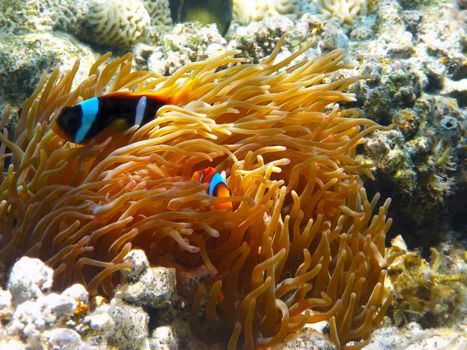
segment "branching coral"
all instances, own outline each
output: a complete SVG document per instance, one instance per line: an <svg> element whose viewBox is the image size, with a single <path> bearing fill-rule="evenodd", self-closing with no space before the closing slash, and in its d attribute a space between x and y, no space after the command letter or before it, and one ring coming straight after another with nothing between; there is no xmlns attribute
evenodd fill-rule
<svg viewBox="0 0 467 350"><path fill-rule="evenodd" d="M201 285L194 299L192 313L193 329L206 340L246 348L272 345L307 323L329 320L332 338L337 346L367 338L372 328L380 322L390 301L384 292L384 239L391 223L386 217L388 201L372 216L379 196L369 202L358 178L359 173L369 174L368 167L355 161L355 149L364 136L379 128L373 121L355 116L352 110L340 111L336 102L354 100L344 90L359 78L337 78L336 71L346 67L343 52L338 50L313 60L299 59L307 47L276 63L283 38L271 55L257 64L246 64L233 50L214 58L184 66L168 78L144 71L131 71L132 57L127 55L104 66L107 55L98 60L85 80L75 90L71 88L78 64L69 73L61 74L57 70L42 82L23 108L15 136L10 141L6 132L1 135L1 167L8 159L9 164L0 184L0 259L7 269L17 257L25 254L42 258L55 268L56 278L62 285L81 280L94 292L112 293L116 272L127 266L122 259L133 246L143 248L153 264L167 264L191 271L201 267L208 268L214 278L206 285ZM102 143L81 147L62 141L49 127L61 107L104 93L124 89L142 91L158 89L173 97L174 105L162 106L154 120L138 129L133 128ZM190 179L193 172L207 166L226 172L232 198L214 198L207 195L204 186ZM215 202L233 201L234 211L210 210Z"/></svg>

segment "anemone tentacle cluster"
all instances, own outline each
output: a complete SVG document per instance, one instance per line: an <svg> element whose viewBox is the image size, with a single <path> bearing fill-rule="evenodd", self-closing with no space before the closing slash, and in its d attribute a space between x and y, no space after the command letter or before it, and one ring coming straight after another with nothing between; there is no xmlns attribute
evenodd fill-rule
<svg viewBox="0 0 467 350"><path fill-rule="evenodd" d="M7 270L20 255L40 257L55 269L56 279L63 286L77 281L86 284L92 293L112 293L118 271L129 265L122 259L133 248L143 248L152 264L175 266L179 272L208 269L212 276L208 284L201 284L194 296L191 316L194 331L207 341L227 344L231 349L273 345L306 323L329 320L332 341L338 346L367 339L372 329L380 323L391 300L384 288L385 271L384 240L392 221L386 218L389 200L377 209L378 196L369 201L358 176L363 173L371 177L367 166L355 161L356 148L364 136L380 128L375 122L359 117L354 110L340 110L337 103L355 99L344 91L359 77L339 78L338 71L345 67L343 51L337 50L313 60L301 58L307 47L277 62L283 38L270 56L255 65L235 56L238 51L228 51L217 57L186 65L168 77L144 71L132 71L132 56L126 55L105 64L108 56L101 57L90 70L88 78L72 89L78 63L69 72L61 74L58 69L44 79L23 108L16 134L9 138L6 132L0 133L0 165L8 170L0 178L0 261ZM126 90L138 92L158 90L173 97L174 104L160 108L154 120L138 129L134 127L101 143L92 143L82 147L64 141L52 131L51 124L62 107L105 93ZM205 186L191 179L193 172L208 166L224 171L233 197L214 198L206 194ZM233 201L233 210L212 210L213 206L222 201Z"/></svg>

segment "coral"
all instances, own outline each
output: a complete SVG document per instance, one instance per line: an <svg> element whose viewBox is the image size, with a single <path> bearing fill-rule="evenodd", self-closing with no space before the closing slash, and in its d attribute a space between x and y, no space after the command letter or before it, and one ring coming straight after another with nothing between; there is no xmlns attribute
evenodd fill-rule
<svg viewBox="0 0 467 350"><path fill-rule="evenodd" d="M103 45L118 46L128 47L138 41L145 33L146 27L149 27L150 19L148 12L145 8L142 0L127 1L121 0L91 0L89 3L89 8L85 18L83 28L81 32L81 37Z"/></svg>
<svg viewBox="0 0 467 350"><path fill-rule="evenodd" d="M182 23L176 25L168 32L164 36L160 42L161 45L150 49L151 54L147 55L147 60L142 60L150 71L165 75L169 75L181 67L188 63L194 62L218 55L220 53L225 52L225 47L226 41L218 32L215 25L209 25L203 26L197 23Z"/></svg>
<svg viewBox="0 0 467 350"><path fill-rule="evenodd" d="M19 35L1 34L0 39L0 101L6 101L16 105L23 101L33 92L34 88L39 82L43 71L52 71L55 66L61 64L63 69L70 69L78 56L82 59L82 66L78 75L88 71L95 59L94 55L90 48L80 43L70 35L63 34L37 33L28 33Z"/></svg>
<svg viewBox="0 0 467 350"><path fill-rule="evenodd" d="M1 167L8 161L7 171L1 175L0 193L1 260L7 270L19 255L38 256L54 267L56 288L78 281L85 283L92 293L112 294L117 277L116 272L130 267L131 263L123 259L134 246L143 249L152 264L171 266L188 276L200 269L210 271L210 277L195 293L191 315L194 330L203 340L247 348L272 345L305 324L329 320L332 341L338 346L365 340L382 319L391 300L384 290L384 240L392 221L386 217L389 200L378 208L379 195L368 201L359 174L370 175L368 167L355 161L356 148L365 136L381 127L371 120L362 118L352 110L340 110L337 103L354 101L353 96L343 93L358 77L339 78L345 54L339 49L312 60L300 57L309 47L279 59L282 39L270 55L255 65L235 56L239 51L228 51L216 57L184 66L168 78L144 71L130 71L134 61L129 54L104 65L106 54L98 60L84 81L72 88L78 64L62 75L56 70L42 82L23 107L16 134L10 139L2 132ZM162 107L154 120L138 129L133 128L106 141L81 147L64 141L52 131L51 124L59 109L87 98L125 88L138 92L156 89L172 97L173 104ZM209 165L225 172L233 197L217 199L206 194L205 186L191 179L193 172ZM233 201L234 211L211 210L213 205L223 201Z"/></svg>
<svg viewBox="0 0 467 350"><path fill-rule="evenodd" d="M268 17L272 17L279 14L293 14L298 8L298 0L233 0L233 19L242 24L248 24L254 21L258 21Z"/></svg>
<svg viewBox="0 0 467 350"><path fill-rule="evenodd" d="M445 243L441 248L442 252L433 247L431 249L431 258L429 262L422 258L419 252L412 252L408 250L401 236L398 236L392 240L392 244L385 255L388 263L388 286L394 290L395 299L388 312L396 325L415 321L426 327L435 327L452 325L464 320L467 290L467 276L466 272L467 260L467 251L461 247L451 247Z"/></svg>
<svg viewBox="0 0 467 350"><path fill-rule="evenodd" d="M143 0L144 6L148 13L151 19L151 25L162 25L171 26L172 22L170 13L169 0Z"/></svg>
<svg viewBox="0 0 467 350"><path fill-rule="evenodd" d="M433 213L440 208L457 185L457 177L460 172L460 164L462 157L462 147L465 131L461 126L464 122L464 117L454 100L436 97L424 96L417 99L413 107L403 109L393 117L395 129L388 132L377 133L366 139L363 149L363 162L372 162L376 164L375 175L399 197L403 208L411 208L406 213L421 221L429 213Z"/></svg>
<svg viewBox="0 0 467 350"><path fill-rule="evenodd" d="M162 35L162 33L168 32L172 24L172 20L169 3L169 0L143 0L145 8L149 14L150 18L151 26L147 30L147 36L154 41L157 41Z"/></svg>
<svg viewBox="0 0 467 350"><path fill-rule="evenodd" d="M357 106L362 108L364 115L386 125L392 124L394 128L390 133L376 133L368 138L363 146L364 162L375 164L374 174L377 179L375 186L378 191L384 189L391 197L399 199L392 207L393 215L398 217L396 231L412 233L407 238L410 244L424 245L444 239L444 235L449 231L448 225L458 225L458 219L463 220L462 214L456 218L457 207L462 207L465 184L462 166L465 155L465 114L463 110L465 99L465 81L463 31L463 22L448 3L438 2L408 10L404 9L399 2L391 0L380 0L373 15L376 19L373 29L374 35L361 41L352 41L349 47L350 54L361 64L359 72L372 78L355 84L355 92L357 96Z"/></svg>
<svg viewBox="0 0 467 350"><path fill-rule="evenodd" d="M266 18L258 22L254 22L244 27L239 27L232 31L231 38L228 47L234 49L241 50L240 55L245 57L256 63L271 53L277 43L284 34L288 34L281 55L288 55L295 49L302 47L305 42L313 42L312 48L317 46L319 41L326 41L326 39L319 35L323 32L324 26L314 15L306 14L296 21L295 23L286 16L277 16ZM315 52L314 49L309 52Z"/></svg>
<svg viewBox="0 0 467 350"><path fill-rule="evenodd" d="M51 31L56 28L66 28L72 25L78 17L83 1L59 0L6 0L0 2L0 28L2 31L16 34L23 34L30 31L37 32Z"/></svg>
<svg viewBox="0 0 467 350"><path fill-rule="evenodd" d="M310 0L316 2L316 7L319 13L324 17L328 19L337 19L343 22L348 24L352 24L355 17L359 14L366 14L368 10L369 5L368 0Z"/></svg>

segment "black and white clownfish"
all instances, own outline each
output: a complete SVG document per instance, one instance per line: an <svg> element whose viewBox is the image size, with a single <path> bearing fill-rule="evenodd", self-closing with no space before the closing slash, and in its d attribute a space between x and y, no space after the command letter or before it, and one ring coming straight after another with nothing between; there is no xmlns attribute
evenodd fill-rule
<svg viewBox="0 0 467 350"><path fill-rule="evenodd" d="M222 175L217 172L215 168L211 167L207 167L207 168L194 172L192 179L200 182L204 184L208 184L208 189L207 193L211 196L222 198L229 197L231 196L231 191ZM232 210L232 202L225 202L223 203L219 203L214 206L215 209L227 209Z"/></svg>
<svg viewBox="0 0 467 350"><path fill-rule="evenodd" d="M115 131L121 131L129 128L134 125L143 125L154 118L158 109L164 105L170 104L170 99L159 94L150 92L141 94L129 92L116 92L111 94L90 98L70 107L64 107L61 111L53 125L54 131L61 137L71 142L79 144L83 144L90 140L102 135L106 136Z"/></svg>

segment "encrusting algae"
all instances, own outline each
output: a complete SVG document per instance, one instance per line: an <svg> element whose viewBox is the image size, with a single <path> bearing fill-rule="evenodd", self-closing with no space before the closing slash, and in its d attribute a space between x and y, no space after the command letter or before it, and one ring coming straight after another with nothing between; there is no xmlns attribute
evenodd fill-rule
<svg viewBox="0 0 467 350"><path fill-rule="evenodd" d="M388 313L394 324L399 325L411 322L416 322L424 327L435 327L450 326L457 323L465 318L464 306L467 296L467 273L463 267L467 262L467 251L448 242L441 244L442 252L432 246L429 261L425 260L418 251L409 251L400 234L391 241L391 246L386 249L386 257L388 274L386 284L390 289L394 290L395 298Z"/></svg>
<svg viewBox="0 0 467 350"><path fill-rule="evenodd" d="M283 38L271 55L258 64L250 64L230 51L217 57L185 66L168 78L144 71L131 71L132 58L129 54L104 65L108 55L98 60L89 73L89 77L72 89L78 62L70 72L61 74L56 70L42 82L23 108L15 135L9 140L5 130L1 136L1 165L9 164L1 179L0 226L1 238L0 259L6 271L20 255L40 257L56 270L57 288L75 282L85 283L92 292L110 294L118 280L118 271L128 267L123 258L133 248L143 248L153 264L176 266L179 271L196 271L202 267L209 270L212 277L208 284L201 284L194 297L191 316L193 331L207 342L222 342L230 348L252 349L276 344L305 324L329 320L331 340L338 346L359 347L381 321L391 300L384 287L385 274L384 241L392 220L386 218L389 200L377 209L378 195L369 201L359 178L360 172L369 176L368 166L355 161L355 149L364 136L381 127L374 122L357 116L352 110L339 111L337 102L354 100L343 90L360 78L336 78L336 72L343 67L344 52L337 50L313 60L299 59L306 47L277 63ZM88 98L119 90L145 91L159 90L173 97L174 103L160 108L155 119L139 128L135 127L102 142L81 146L66 142L52 131L51 123L62 108ZM225 172L232 196L216 199L207 194L205 185L191 179L194 172L207 167ZM233 210L214 210L215 204L231 201Z"/></svg>

